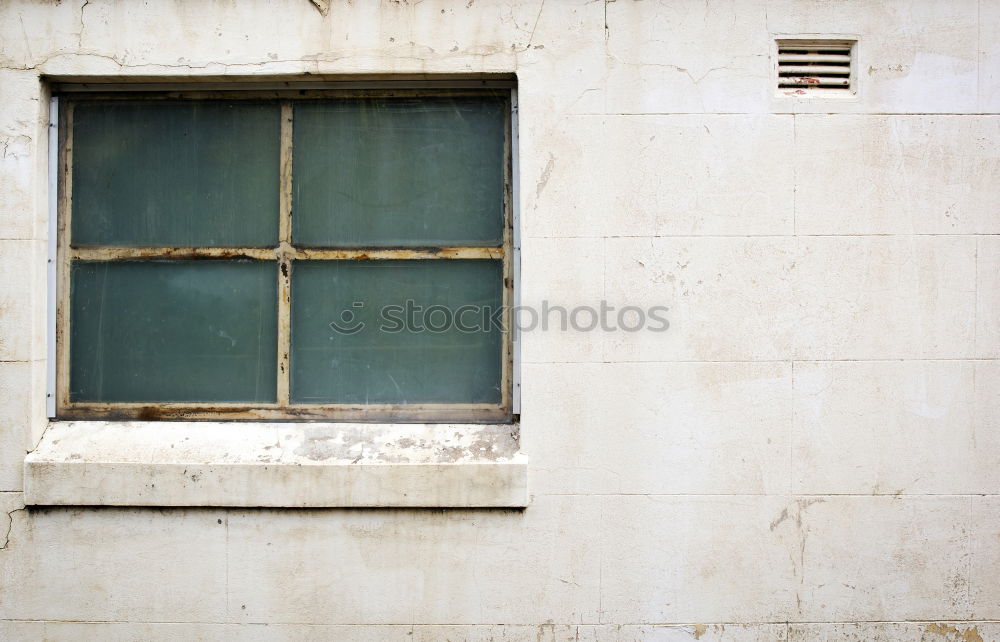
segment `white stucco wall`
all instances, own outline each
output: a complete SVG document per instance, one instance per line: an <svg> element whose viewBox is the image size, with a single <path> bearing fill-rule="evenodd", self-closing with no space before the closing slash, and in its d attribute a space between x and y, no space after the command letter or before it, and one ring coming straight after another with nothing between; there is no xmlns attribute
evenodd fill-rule
<svg viewBox="0 0 1000 642"><path fill-rule="evenodd" d="M1000 74L1000 3L996 0L687 0L333 1L326 16L307 0L6 1L0 4L0 552L0 639L459 640L1000 640ZM525 510L23 508L23 459L44 430L47 195L47 77L306 74L517 72L520 103L521 297L525 303L668 305L671 328L667 333L528 333L521 347L521 449L529 458L530 507ZM812 33L857 36L860 80L857 100L797 103L774 96L770 55L775 36Z"/></svg>

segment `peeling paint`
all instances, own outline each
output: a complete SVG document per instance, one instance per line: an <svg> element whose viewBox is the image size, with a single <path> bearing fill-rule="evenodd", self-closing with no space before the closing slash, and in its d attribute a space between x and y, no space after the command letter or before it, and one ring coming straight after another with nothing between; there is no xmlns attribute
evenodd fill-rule
<svg viewBox="0 0 1000 642"><path fill-rule="evenodd" d="M925 628L926 633L941 637L949 642L984 642L978 630L978 626L971 626L967 628L960 628L954 625L939 623L931 623Z"/></svg>
<svg viewBox="0 0 1000 642"><path fill-rule="evenodd" d="M536 199L540 198L542 193L547 185L554 167L555 161L554 155L550 153L549 158L543 170L536 187Z"/></svg>
<svg viewBox="0 0 1000 642"><path fill-rule="evenodd" d="M314 7L324 16L328 15L330 6L330 0L310 0Z"/></svg>

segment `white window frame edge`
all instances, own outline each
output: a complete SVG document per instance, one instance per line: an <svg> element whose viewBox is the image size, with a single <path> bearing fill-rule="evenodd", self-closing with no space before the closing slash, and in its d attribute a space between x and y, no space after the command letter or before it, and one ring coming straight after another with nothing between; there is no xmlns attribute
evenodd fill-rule
<svg viewBox="0 0 1000 642"><path fill-rule="evenodd" d="M53 95L50 99L49 110L48 139L48 228L47 251L47 301L46 332L47 367L46 376L46 410L48 419L54 419L56 415L56 350L55 346L56 330L57 279L58 189L58 165L59 159L58 146L59 130L58 126L59 108L59 98Z"/></svg>
<svg viewBox="0 0 1000 642"><path fill-rule="evenodd" d="M228 422L56 421L56 412L56 273L59 135L59 97L50 98L48 185L49 204L46 407L49 422L39 443L24 461L24 498L26 505L208 506L251 507L368 507L525 508L530 500L527 484L528 458L519 451L519 424L415 424L307 422ZM516 85L511 87L512 241L513 250L514 306L518 305L520 274L520 215L518 103ZM520 340L512 326L512 413L520 415Z"/></svg>
<svg viewBox="0 0 1000 642"><path fill-rule="evenodd" d="M521 277L520 270L521 249L520 228L520 183L519 152L519 114L518 91L515 85L511 90L511 165L512 185L511 189L512 211L512 268L514 284L512 305L516 311L520 304ZM519 416L521 411L521 368L520 333L515 319L511 315L512 383L512 412L515 417Z"/></svg>

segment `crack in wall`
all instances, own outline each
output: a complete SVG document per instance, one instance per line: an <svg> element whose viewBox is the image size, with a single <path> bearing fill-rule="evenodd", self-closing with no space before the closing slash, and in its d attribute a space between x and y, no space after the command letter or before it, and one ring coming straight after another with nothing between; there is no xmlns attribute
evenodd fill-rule
<svg viewBox="0 0 1000 642"><path fill-rule="evenodd" d="M21 507L7 512L8 523L2 544L0 544L0 550L6 550L10 541L10 536L13 526L14 519L13 515L18 512L27 510L25 507Z"/></svg>
<svg viewBox="0 0 1000 642"><path fill-rule="evenodd" d="M127 55L120 58L115 55L86 52L70 52L60 51L47 56L41 60L31 65L20 65L0 64L1 68L17 71L32 71L37 70L52 60L62 57L96 58L109 60L115 64L122 70L126 68L131 70L172 69L204 70L221 68L224 75L231 68L256 67L286 63L312 63L315 68L312 73L319 73L318 64L324 62L330 63L339 61L343 56L332 56L320 54L308 54L292 59L269 59L256 62L232 63L207 62L203 64L150 62L139 64L130 63L125 59ZM417 56L397 56L405 59L424 60ZM307 69L304 73L310 73Z"/></svg>
<svg viewBox="0 0 1000 642"><path fill-rule="evenodd" d="M77 49L82 49L83 45L83 39L85 27L84 12L87 7L90 3L90 0L84 0L84 1L80 8L80 12L79 21L80 27L79 31L77 35Z"/></svg>

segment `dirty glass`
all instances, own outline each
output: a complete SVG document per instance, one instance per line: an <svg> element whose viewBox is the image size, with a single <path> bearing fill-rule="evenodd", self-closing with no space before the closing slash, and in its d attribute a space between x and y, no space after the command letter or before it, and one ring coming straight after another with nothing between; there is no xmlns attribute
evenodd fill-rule
<svg viewBox="0 0 1000 642"><path fill-rule="evenodd" d="M501 299L501 261L492 260L367 260L359 261L297 261L292 270L292 312L291 401L305 403L499 403L501 396L501 330L497 323Z"/></svg>
<svg viewBox="0 0 1000 642"><path fill-rule="evenodd" d="M433 246L464 245L497 246L502 242L504 177L503 172L506 102L499 97L459 98L378 98L298 103L295 107L293 158L293 238L296 243L311 246L363 247L368 246Z"/></svg>
<svg viewBox="0 0 1000 642"><path fill-rule="evenodd" d="M131 247L160 246L266 247L276 245L278 231L280 110L277 103L203 101L171 102L119 102L76 103L73 114L72 237L74 246L114 245Z"/></svg>
<svg viewBox="0 0 1000 642"><path fill-rule="evenodd" d="M272 262L200 261L75 262L72 267L70 350L71 354L70 397L72 401L113 402L227 401L274 402L276 394L276 262Z"/></svg>

